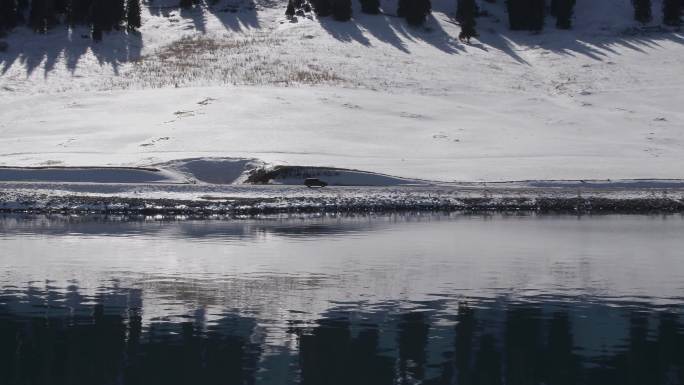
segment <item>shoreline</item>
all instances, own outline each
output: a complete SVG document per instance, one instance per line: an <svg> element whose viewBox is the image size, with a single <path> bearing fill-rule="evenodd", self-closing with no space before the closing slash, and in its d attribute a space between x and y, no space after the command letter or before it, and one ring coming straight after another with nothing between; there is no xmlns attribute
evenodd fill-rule
<svg viewBox="0 0 684 385"><path fill-rule="evenodd" d="M200 185L134 185L60 184L50 188L50 184L24 185L0 183L0 213L34 213L139 215L244 216L267 214L315 213L373 213L421 211L426 212L525 212L556 214L659 214L684 213L684 188L566 187L534 187L516 186L496 187L466 186L336 187L309 189L300 186Z"/></svg>

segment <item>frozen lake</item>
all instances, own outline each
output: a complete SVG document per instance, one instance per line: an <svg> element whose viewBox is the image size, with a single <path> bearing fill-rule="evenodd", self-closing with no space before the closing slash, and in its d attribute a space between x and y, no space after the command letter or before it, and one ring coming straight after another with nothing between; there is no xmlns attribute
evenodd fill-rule
<svg viewBox="0 0 684 385"><path fill-rule="evenodd" d="M684 384L684 216L637 216L445 215L424 213L380 216L315 216L230 220L161 220L150 218L35 216L0 216L0 384L289 384Z"/></svg>

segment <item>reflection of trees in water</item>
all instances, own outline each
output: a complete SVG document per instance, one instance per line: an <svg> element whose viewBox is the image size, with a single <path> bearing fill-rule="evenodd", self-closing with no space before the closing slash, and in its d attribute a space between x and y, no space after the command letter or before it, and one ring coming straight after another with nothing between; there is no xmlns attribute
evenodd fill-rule
<svg viewBox="0 0 684 385"><path fill-rule="evenodd" d="M300 358L301 384L312 385L327 384L392 385L394 376L394 365L393 360L379 353L379 331L377 325L369 324L364 325L356 336L352 336L350 319L344 317L329 319L322 319L310 333L301 334L300 339L299 354Z"/></svg>
<svg viewBox="0 0 684 385"><path fill-rule="evenodd" d="M295 371L276 379L276 383L327 384L431 384L495 385L508 384L588 385L621 384L684 384L684 329L676 312L631 304L631 308L612 308L626 318L629 329L621 344L609 347L599 356L585 353L573 334L573 319L582 311L569 304L556 304L547 301L534 304L508 304L474 307L461 304L456 313L408 311L398 314L390 307L363 313L342 308L331 309L314 324L292 324L299 343ZM131 289L108 289L92 298L80 294L74 284L61 294L50 287L0 292L0 384L226 384L250 384L259 382L260 373L271 370L269 363L292 362L292 352L285 349L271 349L270 357L265 357L255 319L231 313L220 315L209 324L202 308L179 323L163 321L142 325L142 292Z"/></svg>
<svg viewBox="0 0 684 385"><path fill-rule="evenodd" d="M474 309L464 304L460 304L458 310L454 348L454 365L457 378L455 382L459 384L482 384L493 385L502 383L501 370L501 355L496 345L496 340L494 336L488 333L480 335L476 341L477 323ZM440 382L446 384L454 383L450 380Z"/></svg>
<svg viewBox="0 0 684 385"><path fill-rule="evenodd" d="M401 315L398 326L399 364L399 384L410 384L422 381L425 377L425 367L427 360L428 333L430 328L426 314L423 312L409 312Z"/></svg>
<svg viewBox="0 0 684 385"><path fill-rule="evenodd" d="M678 316L672 312L663 311L658 314L657 327L653 337L649 335L649 323L654 320L651 314L646 313L642 310L635 310L630 313L629 318L630 329L628 339L625 343L624 349L612 355L607 355L596 361L594 366L587 371L588 384L596 385L610 383L629 384L684 384L684 332Z"/></svg>
<svg viewBox="0 0 684 385"><path fill-rule="evenodd" d="M548 331L547 344L545 348L544 367L545 378L548 384L556 384L560 385L581 383L578 377L580 369L580 360L574 351L573 338L571 330L571 324L568 313L564 311L554 312L548 323Z"/></svg>
<svg viewBox="0 0 684 385"><path fill-rule="evenodd" d="M542 322L543 316L540 308L529 306L514 306L506 312L504 353L505 357L505 375L506 383L511 385L524 384L538 384L542 378L542 364L539 360L543 359Z"/></svg>
<svg viewBox="0 0 684 385"><path fill-rule="evenodd" d="M252 384L254 380L261 347L249 341L255 325L254 319L228 315L217 320L206 331L202 322L190 321L179 324L164 322L153 323L144 333L139 308L129 308L130 296L140 295L134 290L99 295L97 306L79 304L77 308L28 301L20 306L26 315L17 315L0 305L0 384L193 384ZM33 315L30 309L36 306L43 309ZM67 295L74 296L71 290ZM201 311L195 317L201 317Z"/></svg>

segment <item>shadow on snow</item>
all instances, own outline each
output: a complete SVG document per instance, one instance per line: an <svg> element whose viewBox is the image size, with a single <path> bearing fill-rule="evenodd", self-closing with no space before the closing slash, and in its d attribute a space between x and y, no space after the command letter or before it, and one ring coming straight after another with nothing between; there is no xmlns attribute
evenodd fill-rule
<svg viewBox="0 0 684 385"><path fill-rule="evenodd" d="M103 39L107 43L96 43L90 38L88 28L81 26L70 29L60 26L51 30L45 35L35 34L26 27L18 28L15 32L17 38L12 43L8 51L0 55L0 74L5 74L16 61L25 65L26 75L30 76L38 67L42 66L45 77L53 70L58 60L62 57L68 70L74 73L82 56L90 50L101 65L111 65L115 73L118 73L118 66L122 63L139 58L142 47L142 39L138 32L113 31L105 34Z"/></svg>
<svg viewBox="0 0 684 385"><path fill-rule="evenodd" d="M83 25L71 29L64 25L59 25L44 35L36 34L26 27L19 27L12 34L12 40L9 51L0 54L0 74L4 74L17 62L25 66L26 75L30 76L37 68L42 66L45 77L53 70L60 57L64 57L65 65L71 73L75 72L83 55L90 50L101 65L111 65L115 73L118 74L118 67L123 63L140 59L143 44L140 32L129 33L124 30L105 32L102 43L95 42L91 39L89 29ZM235 31L260 28L256 12L256 4L251 0L223 2L213 5L204 2L192 9L179 9L177 0L161 0L149 5L149 11L154 16L172 17L174 13L185 19L191 19L196 30L206 33L206 12L213 14L227 29Z"/></svg>

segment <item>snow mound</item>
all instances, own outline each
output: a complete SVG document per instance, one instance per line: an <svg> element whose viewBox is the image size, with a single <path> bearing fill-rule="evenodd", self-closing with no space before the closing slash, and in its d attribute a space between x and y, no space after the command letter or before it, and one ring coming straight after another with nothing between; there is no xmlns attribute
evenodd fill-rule
<svg viewBox="0 0 684 385"><path fill-rule="evenodd" d="M247 179L248 173L254 170L266 166L263 162L257 159L229 158L192 158L169 161L165 163L155 165L155 167L177 174L182 178L191 183L224 184L235 184L242 183Z"/></svg>
<svg viewBox="0 0 684 385"><path fill-rule="evenodd" d="M355 170L337 168L317 167L287 166L277 166L269 170L264 169L253 172L246 181L247 183L266 184L297 185L303 185L306 178L317 178L327 183L332 186L390 186L413 185L422 185L431 184L427 181L396 177L377 173Z"/></svg>
<svg viewBox="0 0 684 385"><path fill-rule="evenodd" d="M197 184L220 185L253 184L303 185L306 178L318 178L333 186L380 186L425 185L430 183L425 181L396 177L377 173L338 168L291 166L273 166L255 158L235 158L210 157L206 158L193 158L173 160L144 167L0 167L0 182L25 182L118 184Z"/></svg>

